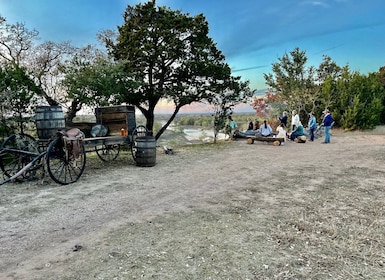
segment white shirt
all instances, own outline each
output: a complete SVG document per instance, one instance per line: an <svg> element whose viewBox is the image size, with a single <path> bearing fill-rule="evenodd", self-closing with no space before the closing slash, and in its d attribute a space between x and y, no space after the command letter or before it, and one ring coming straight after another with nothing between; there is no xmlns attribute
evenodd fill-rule
<svg viewBox="0 0 385 280"><path fill-rule="evenodd" d="M278 133L276 137L278 138L282 138L286 139L286 132L284 128L280 126L278 126L276 130L278 131Z"/></svg>
<svg viewBox="0 0 385 280"><path fill-rule="evenodd" d="M299 119L299 115L297 114L293 116L292 115L291 124L297 126L298 126L300 121Z"/></svg>

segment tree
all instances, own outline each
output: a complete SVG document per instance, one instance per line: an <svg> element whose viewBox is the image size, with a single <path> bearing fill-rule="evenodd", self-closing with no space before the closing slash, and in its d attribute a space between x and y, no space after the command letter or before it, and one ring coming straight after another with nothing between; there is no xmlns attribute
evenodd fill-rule
<svg viewBox="0 0 385 280"><path fill-rule="evenodd" d="M33 47L33 55L26 59L25 64L29 71L35 82L42 90L37 94L51 106L56 106L63 102L66 97L66 93L61 89L61 82L64 78L64 74L63 71L71 59L76 53L79 50L71 46L69 42L55 43L57 42L48 41Z"/></svg>
<svg viewBox="0 0 385 280"><path fill-rule="evenodd" d="M115 62L108 58L104 52L91 46L80 49L70 62L68 66L63 69L65 76L61 84L67 92L66 103L70 103L66 118L67 123L71 123L77 112L81 110L84 106L90 107L101 106L106 106L112 104L117 104L121 103L120 97L133 90L137 83L126 74L124 70L125 65L124 62Z"/></svg>
<svg viewBox="0 0 385 280"><path fill-rule="evenodd" d="M274 74L264 74L266 82L271 88L275 90L275 94L282 103L286 105L286 110L296 109L302 118L307 118L309 112L312 112L320 116L325 107L332 107L338 103L338 98L337 85L349 71L349 66L342 67L338 66L329 56L324 55L322 63L316 69L314 66L306 67L307 60L306 53L298 48L296 48L289 54L285 53L282 58L279 58L279 62L273 63L272 68ZM334 113L337 118L339 111L335 108Z"/></svg>
<svg viewBox="0 0 385 280"><path fill-rule="evenodd" d="M317 94L316 71L314 67L306 67L307 59L306 52L302 51L298 48L296 48L288 54L286 52L279 60L279 62L271 64L274 75L270 73L264 75L267 84L279 94L289 110L296 109L299 114L303 111L307 113L309 107L312 107L313 101Z"/></svg>
<svg viewBox="0 0 385 280"><path fill-rule="evenodd" d="M208 37L208 23L203 15L191 17L178 11L173 11L165 7L156 7L155 0L134 6L127 6L123 16L124 24L118 27L118 34L116 42L107 36L103 38L110 53L117 61L125 61L125 71L128 76L132 76L139 85L136 89L126 93L121 97L121 101L135 105L145 117L147 129L152 133L154 122L154 110L160 100L165 99L172 101L175 107L173 114L163 127L157 133L154 138L158 139L178 113L181 107L196 102L211 102L219 92L228 92L222 85L231 83L231 72L229 67L224 61L224 56L216 47L212 39ZM235 91L231 89L232 94L239 95L244 88L240 87Z"/></svg>
<svg viewBox="0 0 385 280"><path fill-rule="evenodd" d="M2 105L2 120L6 120L10 124L10 118L4 118L4 116L12 116L20 131L22 134L24 130L25 117L32 114L36 100L36 92L40 92L40 88L30 78L25 69L15 65L10 65L3 70L0 68L1 85L0 86L0 98Z"/></svg>
<svg viewBox="0 0 385 280"><path fill-rule="evenodd" d="M37 37L39 33L35 30L30 30L26 28L25 24L22 23L10 24L7 23L5 18L0 17L0 63L5 64L13 63L18 65L22 65L22 61L24 61L29 55L33 45L33 42Z"/></svg>
<svg viewBox="0 0 385 280"><path fill-rule="evenodd" d="M0 17L0 65L14 64L24 68L27 74L32 78L40 90L36 93L39 97L50 105L54 106L59 105L61 99L65 93L60 90L58 81L63 78L61 69L65 64L70 55L74 53L75 49L71 46L69 42L58 43L52 42L45 42L41 44L37 44L39 32L35 30L29 30L24 23L8 24L5 18Z"/></svg>
<svg viewBox="0 0 385 280"><path fill-rule="evenodd" d="M224 91L218 88L219 93L212 98L211 103L213 108L214 124L214 143L216 143L217 137L219 132L225 127L228 116L232 114L235 106L240 103L246 102L250 97L252 93L246 90L248 87L249 82L240 82L238 77L236 78L232 77L227 85L226 84L222 84ZM239 92L241 91L245 92L245 94L234 94L234 92ZM216 83L219 85L222 83Z"/></svg>
<svg viewBox="0 0 385 280"><path fill-rule="evenodd" d="M371 129L380 124L381 116L384 110L384 106L385 90L381 82L379 73L370 73L367 75L363 75L357 72L345 72L340 80L336 83L336 94L334 96L334 118L339 121L342 127L347 130L364 129Z"/></svg>

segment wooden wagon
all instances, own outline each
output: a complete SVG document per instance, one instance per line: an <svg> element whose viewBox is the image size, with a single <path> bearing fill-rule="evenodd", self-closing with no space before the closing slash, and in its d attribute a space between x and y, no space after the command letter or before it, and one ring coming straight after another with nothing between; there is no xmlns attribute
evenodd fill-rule
<svg viewBox="0 0 385 280"><path fill-rule="evenodd" d="M68 130L63 129L64 125L64 115L58 107L45 106L45 108L38 108L36 116L36 123L39 140L27 134L13 134L2 143L0 150L0 167L6 179L1 184L15 180L24 180L34 178L44 172L45 166L50 177L57 183L65 185L76 182L82 175L86 165L86 152L96 152L100 159L104 161L110 161L116 159L122 145L129 145L132 155L137 164L141 166L151 166L155 165L156 149L156 142L153 137L149 136L145 127L136 125L134 106L117 106L97 108L96 112L97 122L91 130L92 137L86 138L83 132L76 128L72 128Z"/></svg>

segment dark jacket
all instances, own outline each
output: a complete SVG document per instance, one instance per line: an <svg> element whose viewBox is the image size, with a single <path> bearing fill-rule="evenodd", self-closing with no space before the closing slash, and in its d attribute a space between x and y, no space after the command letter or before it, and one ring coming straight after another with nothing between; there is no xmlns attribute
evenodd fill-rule
<svg viewBox="0 0 385 280"><path fill-rule="evenodd" d="M333 122L333 118L332 118L331 114L327 114L324 118L323 123L324 126L331 126Z"/></svg>
<svg viewBox="0 0 385 280"><path fill-rule="evenodd" d="M280 122L285 125L286 128L287 125L287 121L288 117L286 116L281 116L283 117L279 117Z"/></svg>

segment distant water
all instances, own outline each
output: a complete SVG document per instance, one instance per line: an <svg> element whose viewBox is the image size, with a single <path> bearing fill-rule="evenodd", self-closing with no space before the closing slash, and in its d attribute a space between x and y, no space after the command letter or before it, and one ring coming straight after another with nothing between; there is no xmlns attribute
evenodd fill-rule
<svg viewBox="0 0 385 280"><path fill-rule="evenodd" d="M213 130L199 129L193 129L189 128L187 129L183 129L185 136L189 141L195 141L200 140L205 142L212 141L213 141L214 137L214 132ZM224 140L226 135L223 133L218 133L217 138L217 140Z"/></svg>
<svg viewBox="0 0 385 280"><path fill-rule="evenodd" d="M189 141L199 141L208 142L213 141L214 137L214 133L213 129L192 128L190 127L188 128L184 128L183 131L185 138ZM227 136L223 133L218 133L217 138L217 140L222 140L226 139ZM167 129L171 130L175 130L175 128L174 124L170 124L170 125Z"/></svg>

